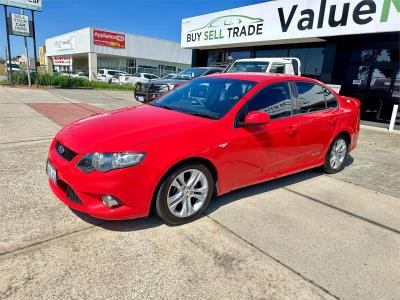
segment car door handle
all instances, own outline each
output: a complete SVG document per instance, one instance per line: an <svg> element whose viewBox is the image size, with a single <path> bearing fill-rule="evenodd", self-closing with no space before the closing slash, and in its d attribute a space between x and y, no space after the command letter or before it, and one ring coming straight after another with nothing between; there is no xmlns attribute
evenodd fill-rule
<svg viewBox="0 0 400 300"><path fill-rule="evenodd" d="M297 127L295 126L288 126L286 130L286 133L289 135L293 135L297 133Z"/></svg>

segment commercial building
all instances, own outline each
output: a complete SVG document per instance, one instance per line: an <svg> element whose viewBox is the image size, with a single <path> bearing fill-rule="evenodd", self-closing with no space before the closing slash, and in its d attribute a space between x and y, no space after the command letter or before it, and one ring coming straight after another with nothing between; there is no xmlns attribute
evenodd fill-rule
<svg viewBox="0 0 400 300"><path fill-rule="evenodd" d="M400 104L400 68L399 64L400 50L400 0L329 0L313 1L291 0L277 0L189 18L182 20L181 44L183 48L193 49L192 62L194 66L214 65L225 63L230 59L262 57L298 57L302 63L302 73L306 76L316 78L326 83L341 84L341 94L357 97L362 101L362 119L377 122L389 123L394 104Z"/></svg>
<svg viewBox="0 0 400 300"><path fill-rule="evenodd" d="M104 68L123 71L130 73L145 72L161 75L168 73L175 73L190 66L191 62L191 50L182 49L179 44L174 42L124 33L114 32L92 28L84 28L79 30L54 37L46 39L46 62L49 73L54 70L75 72L80 71L87 71L91 80L96 78L97 73L99 69Z"/></svg>

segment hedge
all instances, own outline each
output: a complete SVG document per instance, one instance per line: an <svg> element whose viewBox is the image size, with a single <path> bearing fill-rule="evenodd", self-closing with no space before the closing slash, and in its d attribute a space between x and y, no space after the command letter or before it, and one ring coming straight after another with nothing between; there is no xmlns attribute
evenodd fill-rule
<svg viewBox="0 0 400 300"><path fill-rule="evenodd" d="M60 75L39 74L39 85L44 86L49 86L65 88L76 88L99 89L113 89L130 90L134 90L134 85L125 85L111 84L102 82L94 81L90 81L84 78L64 76ZM13 72L12 81L13 84L22 85L28 85L28 76L26 72ZM31 80L32 84L36 83L36 74L31 74Z"/></svg>

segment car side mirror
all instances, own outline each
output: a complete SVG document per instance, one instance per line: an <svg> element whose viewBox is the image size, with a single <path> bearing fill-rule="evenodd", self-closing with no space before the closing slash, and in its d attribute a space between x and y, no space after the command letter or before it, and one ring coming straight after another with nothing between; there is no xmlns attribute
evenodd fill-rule
<svg viewBox="0 0 400 300"><path fill-rule="evenodd" d="M257 111L252 111L245 116L245 118L244 122L239 122L239 126L242 127L256 126L260 126L268 124L270 121L270 117L268 113Z"/></svg>

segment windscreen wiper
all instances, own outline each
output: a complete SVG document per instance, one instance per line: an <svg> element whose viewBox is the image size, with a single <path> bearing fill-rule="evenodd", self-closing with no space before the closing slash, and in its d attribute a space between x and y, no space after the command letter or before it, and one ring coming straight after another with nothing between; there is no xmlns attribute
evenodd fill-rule
<svg viewBox="0 0 400 300"><path fill-rule="evenodd" d="M215 120L219 119L219 117L203 113L197 112L193 112L189 113L186 113L190 115L202 117Z"/></svg>

